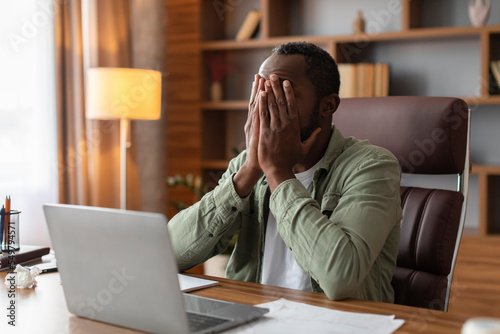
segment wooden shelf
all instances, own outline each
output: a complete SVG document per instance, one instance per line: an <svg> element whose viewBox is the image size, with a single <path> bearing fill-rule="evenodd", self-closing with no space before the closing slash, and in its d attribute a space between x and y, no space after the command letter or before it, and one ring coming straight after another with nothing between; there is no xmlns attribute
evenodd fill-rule
<svg viewBox="0 0 500 334"><path fill-rule="evenodd" d="M474 174L481 174L496 175L500 175L500 166L486 165L478 165L472 164L472 168L471 173Z"/></svg>
<svg viewBox="0 0 500 334"><path fill-rule="evenodd" d="M423 16L431 14L421 0L402 0L401 30L369 34L354 34L331 35L327 29L316 30L330 35L304 35L304 30L297 35L288 35L297 28L292 21L300 12L289 13L290 4L288 0L258 0L246 1L239 6L232 6L229 0L223 19L209 0L190 0L189 5L184 2L168 1L170 24L167 44L181 43L181 47L172 49L168 54L172 81L181 83L169 86L169 151L169 173L183 173L185 168L194 174L201 174L208 179L212 172L217 175L227 168L228 147L236 146L242 140L234 133L243 127L242 120L248 107L248 101L243 99L250 89L245 86L256 66L251 60L261 61L275 45L296 41L307 41L323 47L340 63L348 61L341 51L343 47L355 46L359 43L371 43L375 46L360 50L363 54L350 60L354 62L367 61L386 61L378 52L399 43L437 44L449 41L459 47L472 45L481 47L474 55L474 68L478 67L479 73L470 79L478 83L468 94L480 96L469 96L462 98L472 107L482 105L500 105L500 95L489 95L493 88L490 77L490 60L500 60L500 24L480 27L464 26L440 27L422 27ZM499 215L490 209L496 206L498 192L494 189L500 182L500 167L494 166L473 165L472 174L479 179L480 213L480 234L488 234L489 224ZM211 80L210 63L212 56L219 55L235 69L223 79L225 97L236 100L209 102ZM251 6L263 11L259 38L238 42L228 38L235 35L237 21L244 17ZM453 58L452 51L445 53L443 58L429 60L434 62L445 62ZM411 75L411 73L399 73L395 65L393 75ZM460 6L450 2L451 10ZM189 142L182 135L189 134ZM392 63L390 56L386 62ZM406 92L394 90L399 94Z"/></svg>
<svg viewBox="0 0 500 334"><path fill-rule="evenodd" d="M279 44L292 41L306 41L325 46L331 49L336 45L341 44L349 44L363 42L384 42L414 40L445 39L447 40L473 37L482 40L493 34L500 34L500 25L487 25L489 26L477 27L468 26L456 27L415 28L399 31L374 34L316 36L300 35L261 38L240 42L233 40L224 40L208 41L200 43L200 50L205 51L255 49L260 49L271 48ZM478 105L495 105L500 104L500 95L496 96L488 96L486 86L481 91L482 96L474 97L466 97L462 98L471 106ZM207 109L246 109L246 102L230 101L227 105L203 104L202 108ZM486 77L489 70L489 59L483 54L481 76Z"/></svg>
<svg viewBox="0 0 500 334"><path fill-rule="evenodd" d="M490 177L500 176L500 166L486 165L477 165L473 164L472 167L471 174L478 176L479 188L478 199L479 197L479 234L485 236L494 233L499 233L493 225L494 219L498 215L493 208L497 206L490 200L496 196L492 193L498 184L498 183Z"/></svg>
<svg viewBox="0 0 500 334"><path fill-rule="evenodd" d="M204 110L238 110L242 109L243 110L247 110L248 108L249 102L244 100L238 101L240 100L232 100L232 101L210 102L208 101L202 102L201 107Z"/></svg>
<svg viewBox="0 0 500 334"><path fill-rule="evenodd" d="M491 96L479 97L463 97L464 101L470 106L468 107L472 107L475 105L496 105L500 104L500 95L489 95Z"/></svg>
<svg viewBox="0 0 500 334"><path fill-rule="evenodd" d="M223 170L227 169L229 161L225 160L203 160L201 163L201 167L204 169L212 169Z"/></svg>
<svg viewBox="0 0 500 334"><path fill-rule="evenodd" d="M305 41L317 44L338 43L354 43L372 41L386 41L416 39L447 39L455 37L460 38L470 36L479 36L483 34L500 33L500 24L480 27L456 27L434 28L416 28L405 31L389 32L374 34L344 35L311 36L303 35L276 37L256 39L240 42L233 40L222 40L202 42L200 45L200 50L234 50L241 49L270 48L282 43L293 41Z"/></svg>
<svg viewBox="0 0 500 334"><path fill-rule="evenodd" d="M248 101L244 100L239 101L235 100L231 101L212 102L208 101L202 102L201 107L204 110L247 110L248 106ZM468 103L471 107L475 105L495 105L500 104L500 95L491 95L484 97L461 97L464 101Z"/></svg>
<svg viewBox="0 0 500 334"><path fill-rule="evenodd" d="M474 27L456 27L434 28L417 28L399 32L390 32L375 34L365 34L362 40L375 41L406 40L411 39L449 39L454 37L459 38L470 36L479 36L486 33L486 34L491 33L500 32L500 25L490 25L492 26ZM359 42L361 36L347 35L349 36L331 36L338 42Z"/></svg>
<svg viewBox="0 0 500 334"><path fill-rule="evenodd" d="M245 49L268 48L272 48L279 44L292 41L305 41L317 44L323 44L327 43L333 38L326 36L289 36L287 37L278 37L263 39L253 39L246 41L238 42L234 40L223 40L203 42L201 43L200 48L202 51L217 50L234 50Z"/></svg>

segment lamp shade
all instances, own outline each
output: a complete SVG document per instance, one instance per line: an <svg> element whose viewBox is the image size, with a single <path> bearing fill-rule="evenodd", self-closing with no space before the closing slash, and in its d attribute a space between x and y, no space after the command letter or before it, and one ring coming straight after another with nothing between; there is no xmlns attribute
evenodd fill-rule
<svg viewBox="0 0 500 334"><path fill-rule="evenodd" d="M88 69L86 79L86 117L94 119L134 119L151 120L160 119L161 115L161 73L154 70L123 68L92 68Z"/></svg>

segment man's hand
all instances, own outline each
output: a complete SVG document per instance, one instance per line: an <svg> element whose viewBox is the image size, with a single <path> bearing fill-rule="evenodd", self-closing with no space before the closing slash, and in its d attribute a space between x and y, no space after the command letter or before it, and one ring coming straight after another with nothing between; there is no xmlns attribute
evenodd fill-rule
<svg viewBox="0 0 500 334"><path fill-rule="evenodd" d="M260 129L259 107L260 105L259 93L264 90L265 80L256 74L253 84L249 104L247 121L245 125L246 147L247 154L245 163L236 174L233 179L234 186L236 191L241 198L246 197L252 191L253 187L261 176L262 172L258 159L258 148Z"/></svg>
<svg viewBox="0 0 500 334"><path fill-rule="evenodd" d="M249 104L247 120L244 128L246 139L246 151L247 149L246 165L250 168L255 169L260 171L261 169L258 162L258 156L257 152L258 146L260 128L259 115L259 92L264 90L265 80L256 73L255 78L252 86L252 90Z"/></svg>
<svg viewBox="0 0 500 334"><path fill-rule="evenodd" d="M302 143L300 137L300 130L299 117L294 93L289 80L284 80L282 89L277 75L272 74L270 80L266 81L264 92L259 92L260 134L258 152L258 160L261 167L267 178L271 191L272 191L282 182L288 179L294 178L293 167L305 158L315 141L317 136L321 130L319 127L313 132L307 140Z"/></svg>

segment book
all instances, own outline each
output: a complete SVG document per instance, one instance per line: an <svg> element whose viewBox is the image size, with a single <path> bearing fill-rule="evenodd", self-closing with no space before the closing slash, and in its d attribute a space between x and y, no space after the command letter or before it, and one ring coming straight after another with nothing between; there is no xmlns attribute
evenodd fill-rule
<svg viewBox="0 0 500 334"><path fill-rule="evenodd" d="M357 89L356 96L359 97L370 97L374 96L374 85L375 65L371 63L360 63L356 66L358 67L357 74L357 81L356 85Z"/></svg>
<svg viewBox="0 0 500 334"><path fill-rule="evenodd" d="M490 64L491 70L495 79L497 86L500 87L500 61L491 61Z"/></svg>
<svg viewBox="0 0 500 334"><path fill-rule="evenodd" d="M382 96L382 64L378 63L376 63L375 66L375 72L374 91L374 96Z"/></svg>
<svg viewBox="0 0 500 334"><path fill-rule="evenodd" d="M389 73L389 69L388 64L376 63L375 65L374 88L374 96L379 97L384 96L388 96L388 89Z"/></svg>
<svg viewBox="0 0 500 334"><path fill-rule="evenodd" d="M355 64L350 64L342 63L338 64L338 68L340 76L340 84L339 97L344 98L349 98L356 97L356 87L357 73L356 75L357 67Z"/></svg>
<svg viewBox="0 0 500 334"><path fill-rule="evenodd" d="M381 96L388 96L389 94L389 66L388 64L384 64L382 67L382 80Z"/></svg>
<svg viewBox="0 0 500 334"><path fill-rule="evenodd" d="M50 252L50 248L48 247L35 246L21 245L19 250L16 250L12 252L7 251L3 251L3 255L0 256L0 271L9 270L13 271L17 264L21 264L35 260Z"/></svg>
<svg viewBox="0 0 500 334"><path fill-rule="evenodd" d="M254 33L257 29L261 19L262 12L257 10L250 10L247 15L238 32L236 36L236 41L244 41L249 40Z"/></svg>
<svg viewBox="0 0 500 334"><path fill-rule="evenodd" d="M389 80L389 65L380 63L370 63L348 64L342 63L338 65L341 83L339 93L339 97L343 98L362 97L384 96L388 96Z"/></svg>

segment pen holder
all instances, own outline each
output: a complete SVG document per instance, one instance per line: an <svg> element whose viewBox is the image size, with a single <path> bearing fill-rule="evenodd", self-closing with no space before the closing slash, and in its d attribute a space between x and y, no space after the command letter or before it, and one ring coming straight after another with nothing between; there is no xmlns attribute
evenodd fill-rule
<svg viewBox="0 0 500 334"><path fill-rule="evenodd" d="M2 239L1 247L3 251L11 251L20 249L19 226L19 218L21 211L12 210L9 212L1 213L1 219L3 229L1 233Z"/></svg>

